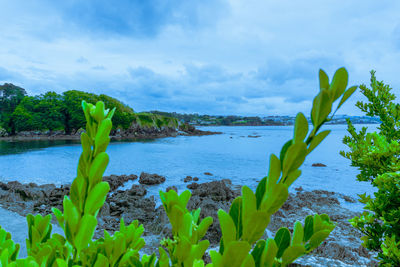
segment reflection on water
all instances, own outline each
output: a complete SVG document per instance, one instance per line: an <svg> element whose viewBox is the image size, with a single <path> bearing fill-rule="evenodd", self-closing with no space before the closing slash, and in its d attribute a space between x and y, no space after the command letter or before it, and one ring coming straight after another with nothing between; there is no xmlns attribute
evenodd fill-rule
<svg viewBox="0 0 400 267"><path fill-rule="evenodd" d="M77 144L80 142L77 140L36 140L32 141L0 141L0 155L15 154L17 154L41 149L52 146L61 146L73 144Z"/></svg>

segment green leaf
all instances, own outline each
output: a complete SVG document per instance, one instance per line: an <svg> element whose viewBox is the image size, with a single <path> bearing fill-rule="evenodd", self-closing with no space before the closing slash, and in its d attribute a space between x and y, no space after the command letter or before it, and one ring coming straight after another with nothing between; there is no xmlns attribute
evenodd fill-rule
<svg viewBox="0 0 400 267"><path fill-rule="evenodd" d="M285 250L290 244L291 237L288 228L280 228L276 234L274 238L274 242L275 241L278 248L278 251L276 256L277 258L281 258L282 255Z"/></svg>
<svg viewBox="0 0 400 267"><path fill-rule="evenodd" d="M319 83L321 91L323 89L329 89L329 78L327 74L321 69L319 71Z"/></svg>
<svg viewBox="0 0 400 267"><path fill-rule="evenodd" d="M218 216L220 223L223 241L224 241L224 245L225 249L227 248L230 243L236 240L236 228L234 223L232 219L229 214L224 211L225 210L220 209L218 212Z"/></svg>
<svg viewBox="0 0 400 267"><path fill-rule="evenodd" d="M85 213L88 214L94 215L103 205L106 199L108 193L110 189L108 182L100 182L89 192L88 197L85 203Z"/></svg>
<svg viewBox="0 0 400 267"><path fill-rule="evenodd" d="M243 262L246 258L251 248L251 247L247 242L241 241L237 241L230 243L228 247L225 248L225 251L222 260L222 266L239 267Z"/></svg>
<svg viewBox="0 0 400 267"><path fill-rule="evenodd" d="M181 203L182 207L186 207L188 202L189 201L191 196L191 192L188 190L186 190L180 194L179 197L179 202Z"/></svg>
<svg viewBox="0 0 400 267"><path fill-rule="evenodd" d="M268 238L266 242L266 248L263 253L262 260L260 266L269 267L270 267L274 266L275 258L276 256L277 258L278 248L278 247L274 239L270 238Z"/></svg>
<svg viewBox="0 0 400 267"><path fill-rule="evenodd" d="M262 255L266 245L266 241L264 240L259 240L256 244L251 253L252 257L253 256L255 263L255 267L260 267L261 265L260 266Z"/></svg>
<svg viewBox="0 0 400 267"><path fill-rule="evenodd" d="M317 248L329 235L331 231L329 230L321 230L312 235L309 242L311 249Z"/></svg>
<svg viewBox="0 0 400 267"><path fill-rule="evenodd" d="M248 241L250 245L251 244L252 244L262 237L265 232L265 230L268 225L270 221L270 217L267 211L257 211L253 213L247 218L245 216L243 219L244 223L243 228L242 240Z"/></svg>
<svg viewBox="0 0 400 267"><path fill-rule="evenodd" d="M298 170L294 170L289 173L288 173L287 177L284 182L287 186L288 186L292 185L294 181L296 181L297 178L300 177L301 173L302 173L301 170L297 169Z"/></svg>
<svg viewBox="0 0 400 267"><path fill-rule="evenodd" d="M257 205L257 209L259 209L261 203L264 197L265 192L266 188L267 177L264 177L258 184L257 188L256 189L256 195Z"/></svg>
<svg viewBox="0 0 400 267"><path fill-rule="evenodd" d="M349 88L347 88L349 89L345 91L338 105L337 109L339 109L351 95L355 92L358 87L359 86L353 86Z"/></svg>
<svg viewBox="0 0 400 267"><path fill-rule="evenodd" d="M303 113L298 113L296 117L294 131L294 143L299 143L303 142L308 133L308 122Z"/></svg>
<svg viewBox="0 0 400 267"><path fill-rule="evenodd" d="M80 216L76 208L71 201L66 195L64 198L63 204L64 210L64 219L67 221L70 228L71 234L74 235L77 230L77 227L79 222Z"/></svg>
<svg viewBox="0 0 400 267"><path fill-rule="evenodd" d="M213 218L211 217L207 217L202 220L197 229L198 236L198 240L202 239L206 233L208 229L213 222Z"/></svg>
<svg viewBox="0 0 400 267"><path fill-rule="evenodd" d="M96 226L97 226L97 221L95 217L94 216L85 214L82 218L80 224L78 232L75 238L75 245L79 253L82 249L86 248L90 241L92 240Z"/></svg>
<svg viewBox="0 0 400 267"><path fill-rule="evenodd" d="M307 154L309 154L325 139L331 131L332 130L327 130L320 132L320 133L313 137L307 149Z"/></svg>
<svg viewBox="0 0 400 267"><path fill-rule="evenodd" d="M269 191L272 189L277 182L281 174L281 161L273 154L272 153L270 157L269 172L267 178L267 188L265 188Z"/></svg>
<svg viewBox="0 0 400 267"><path fill-rule="evenodd" d="M289 247L284 251L284 252L282 256L282 265L285 266L290 263L291 263L299 257L305 254L306 252L304 246L298 245L294 245Z"/></svg>
<svg viewBox="0 0 400 267"><path fill-rule="evenodd" d="M283 145L283 146L281 150L279 160L280 158L281 166L282 166L284 158L287 152L288 148L292 145L293 141L292 139L288 141Z"/></svg>
<svg viewBox="0 0 400 267"><path fill-rule="evenodd" d="M347 70L343 67L341 68L339 68L335 73L333 77L332 82L330 86L330 89L333 95L333 101L337 100L343 93L345 90L347 86L348 80L348 75Z"/></svg>
<svg viewBox="0 0 400 267"><path fill-rule="evenodd" d="M302 224L298 221L296 221L294 225L294 229L293 234L291 245L299 245L303 242L304 234L304 230Z"/></svg>
<svg viewBox="0 0 400 267"><path fill-rule="evenodd" d="M302 241L306 242L310 239L314 232L314 228L313 224L314 220L312 215L308 215L305 220L304 229L304 240Z"/></svg>
<svg viewBox="0 0 400 267"><path fill-rule="evenodd" d="M242 233L243 224L242 221L242 197L239 197L235 198L231 205L230 209L229 214L233 220L236 228L236 240L237 240L241 237Z"/></svg>
<svg viewBox="0 0 400 267"><path fill-rule="evenodd" d="M290 172L299 168L304 161L307 154L307 145L303 142L301 143L297 143L293 144L289 147L284 159L283 163L282 178L286 178L287 174Z"/></svg>
<svg viewBox="0 0 400 267"><path fill-rule="evenodd" d="M96 105L95 109L92 109L90 113L91 116L99 123L103 120L105 116L104 117L105 110L104 103L102 101L98 101L96 104Z"/></svg>
<svg viewBox="0 0 400 267"><path fill-rule="evenodd" d="M109 160L109 157L104 151L96 156L90 168L89 174L89 178L90 188L92 188L101 181L105 170L108 164Z"/></svg>
<svg viewBox="0 0 400 267"><path fill-rule="evenodd" d="M242 210L243 226L243 230L247 229L249 222L249 220L254 212L256 211L256 198L252 190L248 187L243 185L242 190Z"/></svg>

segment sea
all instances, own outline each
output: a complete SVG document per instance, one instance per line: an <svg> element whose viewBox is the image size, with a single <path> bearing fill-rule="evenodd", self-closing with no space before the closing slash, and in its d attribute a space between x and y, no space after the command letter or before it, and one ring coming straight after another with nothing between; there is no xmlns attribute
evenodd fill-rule
<svg viewBox="0 0 400 267"><path fill-rule="evenodd" d="M148 194L158 196L160 190L164 190L169 186L173 185L177 187L179 192L185 191L187 184L182 181L186 176L199 177L199 183L225 179L230 179L234 185L247 185L254 190L258 183L268 172L269 158L272 153L278 155L283 144L293 136L293 126L211 126L198 128L204 130L221 132L223 134L203 136L180 136L148 140L112 142L107 149L110 159L105 175L135 174L139 176L141 172L156 173L166 177L166 182L160 185L148 187ZM22 183L27 183L31 182L39 184L52 183L58 185L70 183L75 179L77 164L82 149L78 141L20 141L16 142L0 141L0 181L4 182L17 180ZM301 168L302 174L292 186L290 190L301 187L305 190L326 190L341 193L356 198L358 194L366 193L371 194L374 190L369 183L356 181L356 175L360 172L357 168L351 166L351 161L339 155L339 151L349 151L348 147L342 143L343 137L348 134L346 125L325 125L321 130L332 130L329 135L306 159ZM0 225L12 233L16 240L24 243L26 236L26 223L24 218L0 207ZM356 128L367 127L369 132L375 132L377 125L356 125ZM351 204L347 203L350 209L359 210L363 207L359 203ZM127 189L139 181L138 180L124 184L123 189ZM312 163L322 163L327 167L313 167ZM213 175L205 175L206 171Z"/></svg>

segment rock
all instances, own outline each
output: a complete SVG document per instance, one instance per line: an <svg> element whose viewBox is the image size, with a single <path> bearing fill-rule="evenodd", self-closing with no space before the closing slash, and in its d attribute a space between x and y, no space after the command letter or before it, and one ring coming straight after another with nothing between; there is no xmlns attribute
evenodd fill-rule
<svg viewBox="0 0 400 267"><path fill-rule="evenodd" d="M236 195L234 191L228 186L230 182L230 180L226 179L227 180L218 181L214 181L206 183L198 184L197 188L192 191L192 196L198 196L202 198L206 197L210 198L215 201L232 201Z"/></svg>
<svg viewBox="0 0 400 267"><path fill-rule="evenodd" d="M7 137L8 136L8 132L3 128L0 126L0 137Z"/></svg>
<svg viewBox="0 0 400 267"><path fill-rule="evenodd" d="M199 178L197 177L193 177L193 181L199 181Z"/></svg>
<svg viewBox="0 0 400 267"><path fill-rule="evenodd" d="M246 137L251 138L258 138L262 136L258 135L249 135Z"/></svg>
<svg viewBox="0 0 400 267"><path fill-rule="evenodd" d="M164 182L166 180L164 176L161 176L157 174L151 174L143 172L140 174L139 183L141 184L152 185L156 184L160 184Z"/></svg>
<svg viewBox="0 0 400 267"><path fill-rule="evenodd" d="M213 174L209 172L204 172L204 175L212 176Z"/></svg>
<svg viewBox="0 0 400 267"><path fill-rule="evenodd" d="M142 197L142 196L146 195L147 191L143 185L132 185L131 189L130 189L126 191L129 195L134 196L138 196Z"/></svg>
<svg viewBox="0 0 400 267"><path fill-rule="evenodd" d="M192 181L193 178L190 176L186 176L184 179L184 183L186 183Z"/></svg>
<svg viewBox="0 0 400 267"><path fill-rule="evenodd" d="M110 191L114 191L115 190L124 184L125 182L130 181L136 180L138 178L137 175L132 174L130 175L115 175L105 176L103 177L103 181L105 181L109 183L110 187Z"/></svg>
<svg viewBox="0 0 400 267"><path fill-rule="evenodd" d="M188 189L194 189L198 188L199 185L196 183L194 182L188 185L187 186Z"/></svg>
<svg viewBox="0 0 400 267"><path fill-rule="evenodd" d="M173 190L178 193L178 190L176 186L170 186L166 188L166 192L167 192L171 190Z"/></svg>
<svg viewBox="0 0 400 267"><path fill-rule="evenodd" d="M313 162L312 167L326 167L328 166L322 163L314 163Z"/></svg>

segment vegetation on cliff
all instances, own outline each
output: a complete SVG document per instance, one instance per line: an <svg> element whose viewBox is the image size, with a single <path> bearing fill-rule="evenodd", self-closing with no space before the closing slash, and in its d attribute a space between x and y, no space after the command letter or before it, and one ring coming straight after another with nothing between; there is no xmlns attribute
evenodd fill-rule
<svg viewBox="0 0 400 267"><path fill-rule="evenodd" d="M0 89L0 127L4 128L8 133L13 134L23 131L48 131L60 130L65 131L66 134L70 134L79 129L85 127L85 118L81 111L81 101L93 102L102 101L106 106L116 108L113 118L114 129L118 128L127 129L135 122L142 127L153 127L158 128L167 127L176 129L178 126L178 121L173 118L156 114L144 113L135 113L133 109L114 98L103 94L98 95L75 90L67 91L61 94L53 92L48 92L44 94L35 96L28 96L26 92L23 88L10 84L4 84Z"/></svg>
<svg viewBox="0 0 400 267"><path fill-rule="evenodd" d="M368 128L364 127L358 132L349 120L348 123L348 131L350 135L344 138L343 142L350 148L350 152L341 152L342 155L351 160L351 164L359 168L360 174L356 176L359 181L370 182L378 191L372 196L360 195L360 202L365 204L365 210L361 216L353 218L350 223L363 234L363 245L370 250L377 251L380 264L386 266L400 266L400 160L400 104L392 102L397 98L391 92L392 88L381 81L376 81L375 72L371 70L371 89L364 85L360 86L362 94L367 98L367 102L358 101L356 106L369 117L379 117L381 123L378 128L378 132L366 133Z"/></svg>

